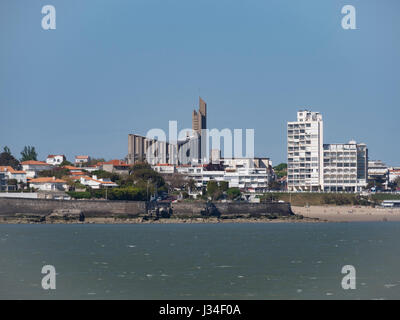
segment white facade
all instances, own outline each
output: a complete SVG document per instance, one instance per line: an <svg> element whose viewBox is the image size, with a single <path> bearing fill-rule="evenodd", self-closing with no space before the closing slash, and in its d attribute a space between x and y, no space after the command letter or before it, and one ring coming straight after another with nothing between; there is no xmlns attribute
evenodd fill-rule
<svg viewBox="0 0 400 320"><path fill-rule="evenodd" d="M0 172L3 172L5 176L8 180L14 179L19 183L26 183L27 181L27 174L25 171L21 171L15 170L10 166L0 166Z"/></svg>
<svg viewBox="0 0 400 320"><path fill-rule="evenodd" d="M50 165L44 162L39 161L35 161L31 160L32 161L26 161L21 163L23 169L26 173L28 178L34 178L36 177L38 172L42 171L49 170L52 168L52 165Z"/></svg>
<svg viewBox="0 0 400 320"><path fill-rule="evenodd" d="M384 180L388 180L389 168L380 160L369 160L368 163L368 178L370 179L374 179L379 178Z"/></svg>
<svg viewBox="0 0 400 320"><path fill-rule="evenodd" d="M269 170L265 168L251 168L247 167L239 168L227 168L223 171L208 171L202 166L178 166L177 169L178 173L185 175L196 181L197 188L206 187L209 181L215 181L219 182L224 181L228 182L230 188L235 187L247 192L265 192L268 188L268 183L272 180L272 176Z"/></svg>
<svg viewBox="0 0 400 320"><path fill-rule="evenodd" d="M392 167L390 168L389 169L389 180L392 184L393 181L394 183L396 179L400 177L400 167Z"/></svg>
<svg viewBox="0 0 400 320"><path fill-rule="evenodd" d="M66 159L64 155L49 155L46 160L46 163L52 165L59 165Z"/></svg>
<svg viewBox="0 0 400 320"><path fill-rule="evenodd" d="M109 180L103 179L97 179L97 176L90 177L86 176L82 177L80 177L80 183L93 189L108 188L118 187L119 186L115 183Z"/></svg>
<svg viewBox="0 0 400 320"><path fill-rule="evenodd" d="M367 185L368 156L367 149L365 144L358 144L354 141L351 141L347 144L325 144L324 147L323 190L328 191L339 192L343 191L348 192L361 192Z"/></svg>
<svg viewBox="0 0 400 320"><path fill-rule="evenodd" d="M288 136L288 147L287 151L288 157L288 168L287 187L289 191L335 191L358 192L367 186L368 170L368 150L365 144L358 144L354 141L344 144L323 144L323 125L322 116L319 112L302 111L298 111L296 122L288 122L287 128Z"/></svg>
<svg viewBox="0 0 400 320"><path fill-rule="evenodd" d="M68 190L68 186L65 180L57 179L54 177L44 177L42 178L32 179L29 183L32 188L42 191L66 191Z"/></svg>
<svg viewBox="0 0 400 320"><path fill-rule="evenodd" d="M83 165L89 162L90 161L90 157L89 156L81 155L79 156L75 156L75 164L78 165Z"/></svg>
<svg viewBox="0 0 400 320"><path fill-rule="evenodd" d="M287 127L287 152L288 174L287 185L289 191L317 191L322 190L323 184L322 167L323 169L323 126L322 115L317 112L312 112L307 110L297 111L297 121L293 122L288 122Z"/></svg>

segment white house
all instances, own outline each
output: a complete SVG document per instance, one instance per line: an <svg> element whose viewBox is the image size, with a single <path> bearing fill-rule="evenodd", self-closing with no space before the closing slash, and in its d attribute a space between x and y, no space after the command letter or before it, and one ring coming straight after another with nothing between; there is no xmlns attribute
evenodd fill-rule
<svg viewBox="0 0 400 320"><path fill-rule="evenodd" d="M41 191L66 191L68 190L68 186L66 181L52 177L40 177L42 178L31 179L29 183L31 188L33 188L37 189Z"/></svg>
<svg viewBox="0 0 400 320"><path fill-rule="evenodd" d="M52 165L46 163L41 161L35 161L31 160L29 161L25 161L21 163L23 170L24 171L25 171L28 178L34 178L36 177L38 172L42 171L49 170L52 168Z"/></svg>
<svg viewBox="0 0 400 320"><path fill-rule="evenodd" d="M27 175L25 171L21 171L13 169L11 166L0 166L0 172L4 172L6 177L9 179L7 180L14 179L19 183L26 183L27 181Z"/></svg>
<svg viewBox="0 0 400 320"><path fill-rule="evenodd" d="M97 176L94 175L93 177L86 176L82 177L80 177L80 183L93 189L108 188L118 187L119 186L115 183L107 179L97 179Z"/></svg>
<svg viewBox="0 0 400 320"><path fill-rule="evenodd" d="M75 156L75 165L79 165L81 166L88 163L90 161L90 157L86 155L77 155L79 156Z"/></svg>
<svg viewBox="0 0 400 320"><path fill-rule="evenodd" d="M46 163L52 165L60 165L64 160L65 162L66 158L64 155L48 155L47 160L46 158Z"/></svg>

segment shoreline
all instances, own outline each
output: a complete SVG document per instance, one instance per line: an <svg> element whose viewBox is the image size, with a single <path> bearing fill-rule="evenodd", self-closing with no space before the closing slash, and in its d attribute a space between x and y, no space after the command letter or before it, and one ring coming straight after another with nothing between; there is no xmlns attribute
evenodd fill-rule
<svg viewBox="0 0 400 320"><path fill-rule="evenodd" d="M85 217L84 221L79 221L79 215L55 215L25 214L13 216L0 216L0 224L205 224L228 223L306 223L349 222L381 222L400 221L400 208L377 208L361 206L328 206L312 206L308 207L292 206L291 209L295 215L289 216L264 216L252 217L248 215L232 217L225 215L218 217L196 217L184 216L154 219L141 216L132 217L130 216L99 216Z"/></svg>
<svg viewBox="0 0 400 320"><path fill-rule="evenodd" d="M400 208L377 208L362 206L314 206L306 207L292 206L292 211L296 214L302 215L308 218L318 218L322 220L326 220L328 222L375 222L400 221Z"/></svg>
<svg viewBox="0 0 400 320"><path fill-rule="evenodd" d="M86 218L85 221L79 221L74 219L68 220L59 219L50 221L38 221L32 218L0 217L0 224L207 224L230 223L306 223L327 222L317 218L312 218L296 216L291 216L286 218L280 217L271 219L266 217L248 218L218 218L214 217L198 218L169 218L154 220L149 220L141 218L120 218L110 217Z"/></svg>

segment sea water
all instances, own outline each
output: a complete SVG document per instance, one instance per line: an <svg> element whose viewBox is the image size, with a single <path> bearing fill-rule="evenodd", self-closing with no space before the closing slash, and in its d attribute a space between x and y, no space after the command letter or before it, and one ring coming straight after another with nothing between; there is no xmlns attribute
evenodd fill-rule
<svg viewBox="0 0 400 320"><path fill-rule="evenodd" d="M266 223L174 224L66 224L0 225L0 299L400 299L400 222L357 223ZM44 265L53 265L56 271L56 290L44 290L41 283L44 276L41 272ZM346 265L354 266L356 272L355 289L344 290L342 286L342 268Z"/></svg>

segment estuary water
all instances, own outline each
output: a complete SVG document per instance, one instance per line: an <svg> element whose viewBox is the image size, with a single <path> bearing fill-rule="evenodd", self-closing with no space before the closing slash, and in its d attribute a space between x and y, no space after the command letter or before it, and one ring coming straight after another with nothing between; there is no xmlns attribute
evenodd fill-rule
<svg viewBox="0 0 400 320"><path fill-rule="evenodd" d="M270 223L248 224L172 224L100 225L96 224L34 225L0 225L0 299L400 299L400 222L359 223ZM44 265L53 265L56 270L56 290L44 290L41 285L42 277L41 270ZM344 290L341 284L344 276L341 272L343 265L353 265L356 271L356 289Z"/></svg>

